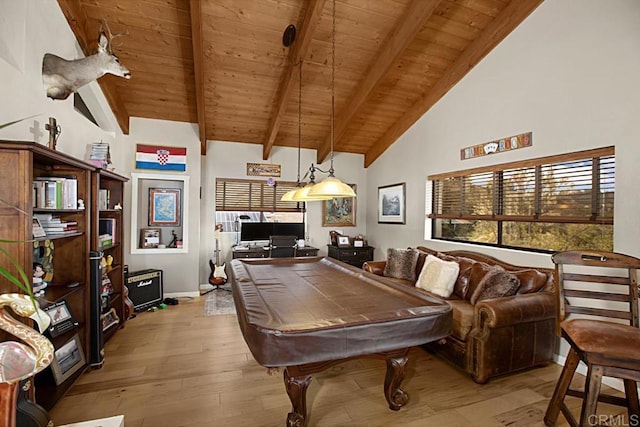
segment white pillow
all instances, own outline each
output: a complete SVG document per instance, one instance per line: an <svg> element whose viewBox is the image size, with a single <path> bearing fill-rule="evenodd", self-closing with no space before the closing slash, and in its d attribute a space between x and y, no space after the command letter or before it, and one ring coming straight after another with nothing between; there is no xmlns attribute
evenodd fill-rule
<svg viewBox="0 0 640 427"><path fill-rule="evenodd" d="M445 261L428 254L416 284L416 286L437 295L445 298L449 297L453 293L454 287L459 271L459 264L454 261Z"/></svg>

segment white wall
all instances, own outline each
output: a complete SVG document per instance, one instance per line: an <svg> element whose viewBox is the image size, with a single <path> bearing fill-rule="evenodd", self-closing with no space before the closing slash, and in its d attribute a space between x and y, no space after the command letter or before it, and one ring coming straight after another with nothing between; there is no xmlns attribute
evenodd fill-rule
<svg viewBox="0 0 640 427"><path fill-rule="evenodd" d="M377 187L400 182L407 182L407 225L379 224L372 214L366 224L371 243L379 248L378 257L383 258L387 248L426 245L442 250L461 248L466 245L424 240L425 182L428 175L593 148L615 145L617 166L614 245L616 251L640 256L640 230L636 224L640 201L637 196L637 166L640 162L640 128L637 124L640 116L640 54L640 4L635 0L617 0L605 2L598 0L547 0L389 149L369 167L367 172L368 192L367 210L373 213L376 209ZM461 161L458 154L461 148L528 131L533 131L533 147ZM472 246L469 249L487 253L517 264L552 267L549 255Z"/></svg>
<svg viewBox="0 0 640 427"><path fill-rule="evenodd" d="M635 0L614 0L605 2L598 0L550 0L545 2L391 147L367 171L368 193L367 211L375 212L378 186L401 182L407 182L407 225L378 224L375 217L369 217L367 228L371 243L379 248L378 256L383 259L387 248L423 245L439 250L467 249L486 253L516 264L553 268L549 255L424 239L425 221L425 182L428 175L613 145L616 151L616 189L614 227L614 251L640 256L640 229L637 225L640 200L637 196L640 131L637 120L640 115L640 54L640 4ZM461 161L458 154L461 148L529 131L533 132L533 147ZM558 359L561 364L568 347L562 341ZM607 380L609 385L620 388L621 381Z"/></svg>
<svg viewBox="0 0 640 427"><path fill-rule="evenodd" d="M53 53L68 59L75 59L83 56L74 36L56 1L34 0L26 1L0 0L0 84L2 101L0 105L0 124L30 116L34 117L4 129L0 131L0 139L33 141L46 145L49 137L44 125L50 117L55 117L62 130L57 146L57 150L86 160L87 148L93 142L103 141L109 143L114 154L112 160L116 169L121 168L121 157L117 154L121 145L116 140L117 124L96 81L83 88L83 94L97 108L101 110L100 118L106 130L101 129L74 110L72 97L62 101L48 99L43 87L41 74L42 60L45 53Z"/></svg>
<svg viewBox="0 0 640 427"><path fill-rule="evenodd" d="M125 260L129 266L129 272L149 268L155 268L163 270L164 295L177 296L187 295L194 296L199 295L199 266L201 237L200 232L200 202L201 160L198 127L194 124L137 118L132 118L130 122L130 134L122 137L123 142L126 176L130 177L132 172L157 174L157 171L135 169L135 157L136 143L187 148L187 159L186 172L160 172L166 175L189 175L189 200L182 201L188 206L188 215L183 215L182 221L189 224L187 253L177 253L173 252L146 254L132 254L130 242L131 236L130 230L131 220L132 197L147 197L146 194L131 195L131 181L125 187L125 201L129 212L125 220ZM138 218L138 223L145 223L146 218ZM169 229L165 228L163 233L169 233ZM132 236L137 242L138 236Z"/></svg>
<svg viewBox="0 0 640 427"><path fill-rule="evenodd" d="M202 185L203 193L201 226L202 232L200 268L202 283L206 283L210 271L207 260L214 257L215 241L214 225L215 217L215 179L219 177L224 178L261 179L260 177L247 177L246 172L246 164L250 162L281 164L281 180L295 182L297 175L297 148L281 147L274 147L269 160L262 161L262 145L233 143L209 140L206 158L203 163ZM367 205L367 192L366 171L363 167L363 155L336 153L334 159L335 175L344 182L357 185L356 218L356 227L322 227L322 213L321 202L307 202L307 227L308 239L307 244L320 249L320 255L327 255L326 246L329 242L329 230L338 229L348 235L366 234L367 212L363 207ZM230 247L235 241L235 232L223 232L221 238L221 262L230 260ZM316 150L301 149L301 179L316 158ZM316 181L325 178L326 174L316 172ZM324 170L329 170L329 161L318 166Z"/></svg>

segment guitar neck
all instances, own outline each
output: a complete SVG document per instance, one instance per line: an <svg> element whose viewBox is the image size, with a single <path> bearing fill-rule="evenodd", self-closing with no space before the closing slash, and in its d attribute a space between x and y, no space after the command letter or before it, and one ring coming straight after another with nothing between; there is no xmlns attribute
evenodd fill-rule
<svg viewBox="0 0 640 427"><path fill-rule="evenodd" d="M220 265L219 256L220 251L219 246L220 230L218 229L216 229L216 245L215 249L216 259L216 265Z"/></svg>

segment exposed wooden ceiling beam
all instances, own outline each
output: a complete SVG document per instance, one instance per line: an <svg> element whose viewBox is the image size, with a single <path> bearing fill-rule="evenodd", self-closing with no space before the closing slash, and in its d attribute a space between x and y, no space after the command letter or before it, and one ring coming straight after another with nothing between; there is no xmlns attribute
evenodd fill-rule
<svg viewBox="0 0 640 427"><path fill-rule="evenodd" d="M94 53L89 48L89 40L91 40L87 33L88 25L88 18L80 2L72 0L58 0L58 3L63 13L67 19L85 56L88 56ZM129 122L130 116L123 102L117 94L115 84L107 79L97 79L98 83L102 90L120 127L123 134L129 134Z"/></svg>
<svg viewBox="0 0 640 427"><path fill-rule="evenodd" d="M390 33L375 60L364 77L360 81L359 85L350 97L350 101L344 109L334 117L335 124L334 133L334 150L338 147L341 139L345 132L351 120L365 102L379 81L383 79L389 69L402 54L406 48L410 44L429 18L441 0L413 0L401 18ZM317 151L317 163L325 161L331 150L331 137L330 133Z"/></svg>
<svg viewBox="0 0 640 427"><path fill-rule="evenodd" d="M296 80L294 76L293 70L300 60L305 58L308 51L313 35L320 20L323 8L326 0L309 0L306 13L301 27L298 27L298 33L292 49L289 50L288 63L283 78L279 86L276 107L268 128L268 136L263 148L263 160L268 160L284 115L285 114L290 92Z"/></svg>
<svg viewBox="0 0 640 427"><path fill-rule="evenodd" d="M498 15L478 38L474 40L447 71L445 75L406 112L401 119L394 123L384 135L366 152L364 164L365 168L369 166L411 126L423 115L473 68L478 63L541 4L544 0L520 0L512 2Z"/></svg>
<svg viewBox="0 0 640 427"><path fill-rule="evenodd" d="M201 145L201 155L206 155L206 124L204 82L202 30L202 24L201 19L202 13L200 0L190 0L191 26L194 66L195 83L196 93L196 106L199 130L199 137Z"/></svg>

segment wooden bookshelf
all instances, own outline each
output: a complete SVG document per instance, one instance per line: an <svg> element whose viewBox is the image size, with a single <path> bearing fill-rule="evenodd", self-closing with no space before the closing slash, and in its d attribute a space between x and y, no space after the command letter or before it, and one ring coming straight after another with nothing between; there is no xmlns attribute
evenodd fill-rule
<svg viewBox="0 0 640 427"><path fill-rule="evenodd" d="M123 230L124 226L123 216L124 212L124 184L129 179L105 169L97 169L92 178L92 191L93 195L92 210L92 230L92 249L102 253L105 258L112 256L111 269L104 269L102 273L107 275L111 284L111 290L107 297L108 301L107 306L102 311L102 316L113 307L119 320L117 325L112 326L103 331L103 343L107 342L119 328L124 327L126 320L126 299L123 292L125 286L124 269L124 246L123 242L124 234ZM101 244L100 235L100 224L101 220L109 221L115 228L112 233L112 243L107 245ZM101 206L100 199L100 191L109 193L105 204Z"/></svg>
<svg viewBox="0 0 640 427"><path fill-rule="evenodd" d="M65 344L77 334L80 342L80 348L86 359L91 339L87 325L90 319L89 306L89 253L92 235L91 222L92 176L95 169L92 165L34 142L12 141L0 141L0 229L0 239L15 241L1 244L30 277L33 270L34 260L40 260L45 253L53 248L53 255L47 262L53 270L53 276L39 302L42 307L64 300L79 323L73 330L52 340L56 349ZM86 209L34 209L33 181L42 176L61 176L77 180L77 197L85 202ZM74 375L56 386L50 366L35 377L36 401L49 410L67 390L86 367L86 362ZM64 220L77 222L77 229L70 234L50 236L34 239L32 223L34 213L45 213L54 215ZM0 293L18 292L15 286L4 278L0 278ZM0 253L0 264L14 274L18 271L11 266L5 255ZM4 340L16 339L5 335L0 338Z"/></svg>

